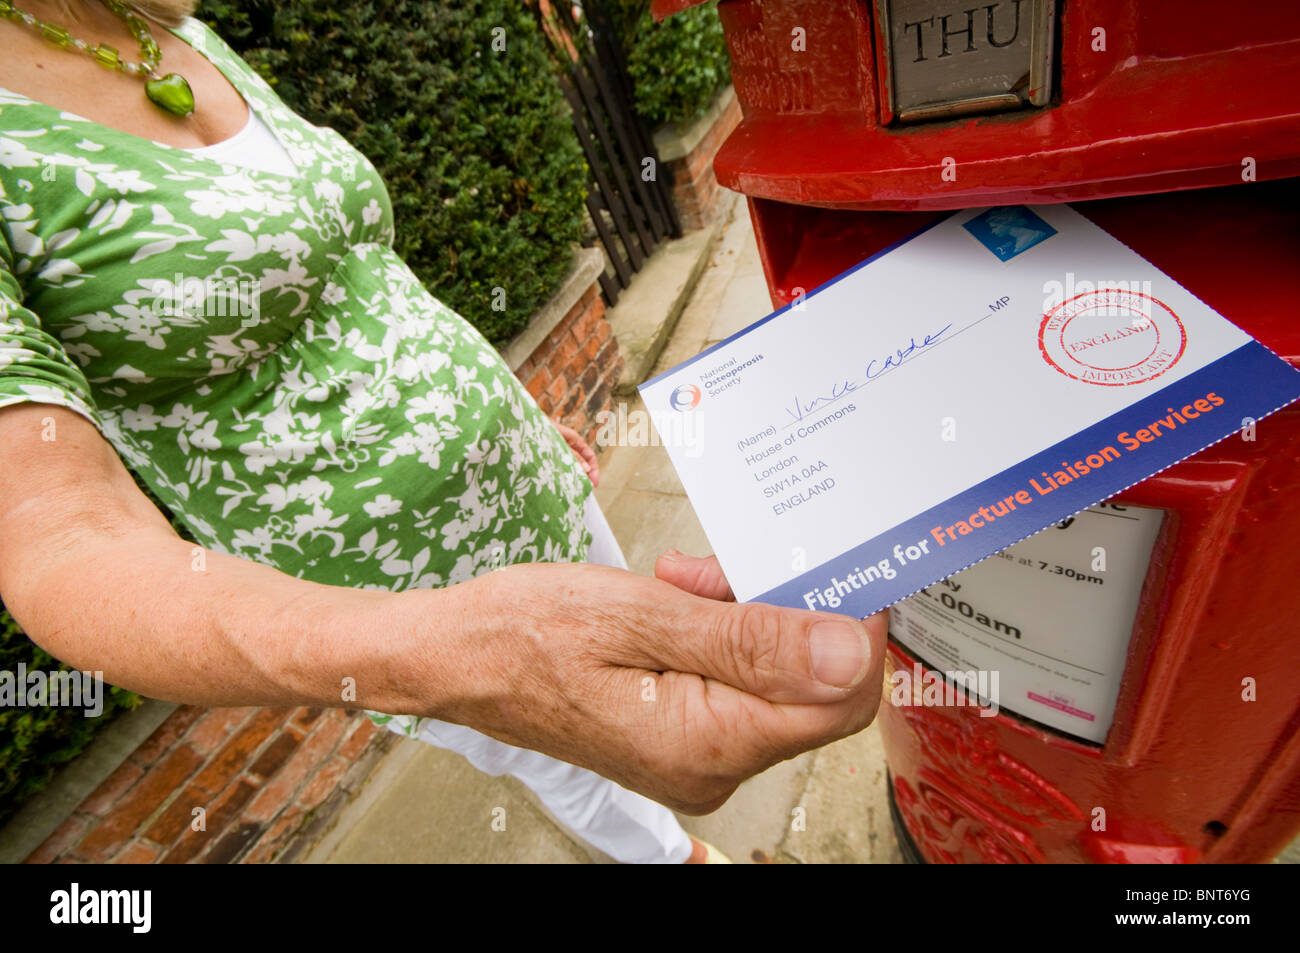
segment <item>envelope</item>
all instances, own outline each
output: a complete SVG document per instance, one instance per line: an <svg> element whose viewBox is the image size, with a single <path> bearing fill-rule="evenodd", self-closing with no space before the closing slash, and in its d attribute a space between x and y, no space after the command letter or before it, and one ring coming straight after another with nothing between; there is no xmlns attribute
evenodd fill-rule
<svg viewBox="0 0 1300 953"><path fill-rule="evenodd" d="M964 210L942 219L639 388L647 408L738 599L864 617L924 590L943 580L1034 534L1084 513L1116 493L1267 416L1300 396L1300 373L1118 240L1066 205ZM1155 538L1148 520L1140 546Z"/></svg>

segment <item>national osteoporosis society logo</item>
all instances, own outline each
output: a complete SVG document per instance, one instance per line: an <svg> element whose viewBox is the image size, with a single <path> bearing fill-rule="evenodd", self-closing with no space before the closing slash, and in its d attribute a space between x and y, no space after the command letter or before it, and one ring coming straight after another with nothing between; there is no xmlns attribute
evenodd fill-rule
<svg viewBox="0 0 1300 953"><path fill-rule="evenodd" d="M1123 386L1145 382L1161 375L1177 363L1186 349L1186 332L1178 316L1164 303L1145 293L1120 289L1102 289L1074 296L1047 312L1040 327L1039 346L1044 359L1063 374L1076 380L1102 386Z"/></svg>
<svg viewBox="0 0 1300 953"><path fill-rule="evenodd" d="M702 392L698 386L691 384L684 384L673 390L669 398L670 406L675 410L683 412L691 410L699 404L702 398Z"/></svg>

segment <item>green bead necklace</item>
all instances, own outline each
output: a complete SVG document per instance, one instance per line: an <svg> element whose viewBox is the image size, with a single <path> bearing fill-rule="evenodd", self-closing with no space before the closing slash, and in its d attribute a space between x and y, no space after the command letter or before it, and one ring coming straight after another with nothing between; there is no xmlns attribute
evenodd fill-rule
<svg viewBox="0 0 1300 953"><path fill-rule="evenodd" d="M161 52L146 22L120 0L101 0L105 7L121 20L140 45L141 64L123 61L114 47L101 43L92 47L83 40L72 37L66 28L41 21L30 14L15 8L10 0L0 0L0 17L36 30L50 43L60 48L85 53L105 68L144 78L146 98L164 111L182 117L189 116L195 109L193 93L186 79L175 72L159 77L157 69L161 59Z"/></svg>

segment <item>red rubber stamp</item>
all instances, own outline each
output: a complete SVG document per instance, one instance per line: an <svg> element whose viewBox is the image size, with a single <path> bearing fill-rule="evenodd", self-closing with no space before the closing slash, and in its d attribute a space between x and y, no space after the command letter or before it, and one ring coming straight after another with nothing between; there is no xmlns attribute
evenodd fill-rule
<svg viewBox="0 0 1300 953"><path fill-rule="evenodd" d="M1102 289L1074 296L1046 313L1040 327L1039 348L1045 360L1066 376L1087 383L1105 386L1122 386L1146 382L1161 375L1178 362L1186 348L1186 331L1178 316L1164 302L1144 293L1122 289Z"/></svg>

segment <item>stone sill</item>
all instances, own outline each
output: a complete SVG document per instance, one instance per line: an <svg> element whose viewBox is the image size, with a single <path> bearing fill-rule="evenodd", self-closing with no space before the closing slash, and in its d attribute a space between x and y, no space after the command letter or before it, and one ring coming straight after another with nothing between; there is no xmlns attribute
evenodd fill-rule
<svg viewBox="0 0 1300 953"><path fill-rule="evenodd" d="M131 755L178 706L174 703L145 699L139 707L122 713L109 725L100 731L80 754L58 771L47 787L32 798L0 830L0 864L19 863L40 846L81 804L89 795Z"/></svg>
<svg viewBox="0 0 1300 953"><path fill-rule="evenodd" d="M512 372L516 372L528 359L594 283L605 268L605 253L600 247L575 248L572 266L556 292L532 317L526 327L512 340L500 348L500 353Z"/></svg>
<svg viewBox="0 0 1300 953"><path fill-rule="evenodd" d="M655 148L662 162L669 163L687 157L694 151L735 99L734 86L729 85L717 95L709 109L702 115L686 124L670 123L655 131L653 136Z"/></svg>

